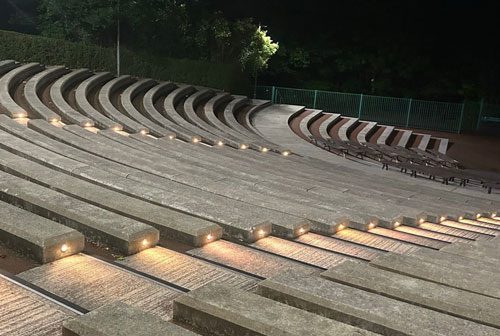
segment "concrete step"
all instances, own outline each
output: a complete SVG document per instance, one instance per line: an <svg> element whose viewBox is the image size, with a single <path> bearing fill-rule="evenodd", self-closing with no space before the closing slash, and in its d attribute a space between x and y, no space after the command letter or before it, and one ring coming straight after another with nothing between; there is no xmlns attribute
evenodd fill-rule
<svg viewBox="0 0 500 336"><path fill-rule="evenodd" d="M97 73L81 82L76 89L75 94L75 98L76 104L80 112L94 121L95 125L107 129L122 130L123 126L120 123L110 119L99 112L91 103L88 96L89 96L90 92L94 90L110 80L113 76L112 74L104 72L102 73Z"/></svg>
<svg viewBox="0 0 500 336"><path fill-rule="evenodd" d="M222 234L222 229L214 223L184 214L119 193L49 168L7 152L0 149L0 165L2 169L46 187L90 204L129 218L138 221L149 224L157 229L163 237L194 246L200 246L220 238ZM68 168L73 162L69 159L60 158L59 165L66 161ZM35 148L38 154L43 154L44 150L40 148ZM4 139L4 146L9 142ZM26 144L25 148L30 147ZM206 238L210 235L210 239Z"/></svg>
<svg viewBox="0 0 500 336"><path fill-rule="evenodd" d="M318 128L319 134L322 137L326 140L330 139L329 130L332 128L334 124L338 122L341 118L340 114L328 114L324 113L325 116L327 116L321 123ZM318 120L320 119L315 118Z"/></svg>
<svg viewBox="0 0 500 336"><path fill-rule="evenodd" d="M457 243L446 247L441 250L442 252L450 253L464 257L471 258L498 265L496 266L500 268L499 258L500 260L500 253L491 248L485 248L480 246L476 243L472 244L467 244Z"/></svg>
<svg viewBox="0 0 500 336"><path fill-rule="evenodd" d="M99 308L80 317L64 322L63 335L77 336L96 335L104 335L115 336L127 334L133 330L134 336L178 336L191 336L198 335L194 333L156 316L118 301Z"/></svg>
<svg viewBox="0 0 500 336"><path fill-rule="evenodd" d="M428 281L383 270L377 268L350 262L346 262L321 274L324 278L401 301L458 317L498 328L500 323L497 317L500 311L500 300L486 296Z"/></svg>
<svg viewBox="0 0 500 336"><path fill-rule="evenodd" d="M15 206L2 201L0 204L0 242L4 245L29 257L41 263L47 263L80 252L84 247L84 236L75 230L51 220L47 219ZM3 189L7 186L2 185ZM0 196L0 199L5 199Z"/></svg>
<svg viewBox="0 0 500 336"><path fill-rule="evenodd" d="M102 243L115 249L126 255L132 254L155 245L159 238L159 232L151 226L110 212L63 194L9 174L0 171L0 196L1 200L26 209L36 214L59 222L84 234L89 240ZM80 251L83 247L82 235L77 235L72 231L68 231L68 236L59 238L49 245L53 249L58 248L46 256L50 259L54 259L62 256L59 245L62 243L61 239L65 240L69 251ZM52 229L52 234L58 229L60 233L59 227ZM42 258L41 254L38 258Z"/></svg>
<svg viewBox="0 0 500 336"><path fill-rule="evenodd" d="M59 114L64 122L76 124L85 127L94 127L94 120L85 116L70 105L69 101L66 100L65 95L68 91L72 90L73 87L81 82L91 76L91 72L87 69L77 69L63 76L54 82L50 89L50 98L53 103L55 112Z"/></svg>
<svg viewBox="0 0 500 336"><path fill-rule="evenodd" d="M314 336L325 335L373 335L373 333L366 331L307 312L248 292L218 285L210 284L182 296L175 300L174 309L174 320L191 325L200 330L217 334L232 335L308 335Z"/></svg>
<svg viewBox="0 0 500 336"><path fill-rule="evenodd" d="M491 236L487 236L479 233L472 232L465 230L448 227L443 225L426 222L419 224L420 228L427 230L446 234L465 238L466 239L470 239L475 240L480 238L485 239L491 238Z"/></svg>
<svg viewBox="0 0 500 336"><path fill-rule="evenodd" d="M384 145L387 144L388 139L394 131L394 126L384 126L383 125L384 129L381 135L377 138L377 142L376 143L380 145Z"/></svg>
<svg viewBox="0 0 500 336"><path fill-rule="evenodd" d="M500 276L490 271L481 271L476 268L461 265L445 263L440 263L436 261L439 259L431 260L425 260L410 256L404 256L391 253L375 258L370 264L382 269L401 274L434 282L454 288L460 289L474 293L500 299L500 288L491 284L500 281Z"/></svg>
<svg viewBox="0 0 500 336"><path fill-rule="evenodd" d="M299 244L295 242L274 237L267 237L249 245L255 248L275 254L317 267L327 269L349 259L348 257L321 249L302 244Z"/></svg>
<svg viewBox="0 0 500 336"><path fill-rule="evenodd" d="M368 261L383 252L381 250L365 247L358 244L352 244L343 240L319 235L313 233L309 233L299 237L295 239L295 241L315 247L317 247L341 254L348 256L357 258Z"/></svg>
<svg viewBox="0 0 500 336"><path fill-rule="evenodd" d="M26 288L21 285L8 280L8 278L0 274L0 335L35 336L60 336L63 322L78 315L76 313L62 306L56 304L47 298L40 295Z"/></svg>
<svg viewBox="0 0 500 336"><path fill-rule="evenodd" d="M347 241L356 243L379 249L384 251L388 251L403 254L410 254L419 249L418 247L412 244L409 244L401 241L362 231L347 228L339 231L334 235L332 237Z"/></svg>
<svg viewBox="0 0 500 336"><path fill-rule="evenodd" d="M149 279L127 271L87 255L80 254L20 273L19 277L31 283L78 305L88 310L93 310L117 301L122 301L137 308L160 316L165 319L171 319L173 299L179 296L182 292Z"/></svg>
<svg viewBox="0 0 500 336"><path fill-rule="evenodd" d="M481 218L476 219L472 220L473 219L464 219L460 221L463 224L468 224L474 226L487 228L493 230L500 231L500 225L496 224L499 222L495 221L495 222L492 220L488 221L487 217L483 220L481 220ZM495 231L491 231L492 233ZM499 231L497 234L500 233Z"/></svg>
<svg viewBox="0 0 500 336"><path fill-rule="evenodd" d="M357 118L349 118L345 117L343 118L348 120L338 129L338 136L341 141L349 141L349 133L356 125L359 119Z"/></svg>
<svg viewBox="0 0 500 336"><path fill-rule="evenodd" d="M410 234L384 228L376 227L376 228L369 230L369 232L382 236L391 238L410 243L421 246L435 249L439 249L447 245L448 243L424 237L417 236Z"/></svg>
<svg viewBox="0 0 500 336"><path fill-rule="evenodd" d="M498 333L497 329L486 326L407 303L334 282L312 275L301 274L294 271L286 271L261 282L258 287L258 293L264 297L338 321L356 326L361 326L365 329L384 335L419 335L423 336L432 335L494 335Z"/></svg>
<svg viewBox="0 0 500 336"><path fill-rule="evenodd" d="M363 144L367 142L369 137L372 132L374 132L376 125L377 127L377 122L367 122L365 126L361 129L359 133L357 134L356 139L358 143Z"/></svg>
<svg viewBox="0 0 500 336"><path fill-rule="evenodd" d="M118 263L148 274L191 290L198 288L211 282L223 284L227 286L248 290L252 290L257 284L258 280L249 276L236 272L184 254L160 247L156 247L141 252L132 256L127 257Z"/></svg>
<svg viewBox="0 0 500 336"><path fill-rule="evenodd" d="M397 231L412 234L418 236L429 238L437 240L451 243L456 242L462 242L466 243L470 241L459 237L449 235L431 231L428 231L420 227L400 226L394 229Z"/></svg>
<svg viewBox="0 0 500 336"><path fill-rule="evenodd" d="M231 267L262 278L266 278L279 272L288 269L293 269L302 270L310 273L318 271L318 268L308 266L292 260L283 258L241 245L222 240L218 241L200 248L194 249L187 252L189 255Z"/></svg>
<svg viewBox="0 0 500 336"><path fill-rule="evenodd" d="M486 227L482 225L475 225L478 224L474 221L464 219L459 222L447 220L441 222L441 224L449 227L467 230L470 231L484 234L492 236L496 236L500 234L500 231Z"/></svg>
<svg viewBox="0 0 500 336"><path fill-rule="evenodd" d="M310 113L301 119L299 126L301 133L307 138L308 138L313 135L312 134L309 128L310 125L323 114L321 110L310 110Z"/></svg>

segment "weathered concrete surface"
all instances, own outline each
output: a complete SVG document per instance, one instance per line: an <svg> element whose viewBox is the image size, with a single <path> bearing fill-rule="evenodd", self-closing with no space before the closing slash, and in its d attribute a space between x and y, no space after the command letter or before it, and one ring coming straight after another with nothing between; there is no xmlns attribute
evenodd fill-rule
<svg viewBox="0 0 500 336"><path fill-rule="evenodd" d="M42 89L59 77L65 74L70 70L63 66L56 66L48 68L32 77L26 84L24 88L24 93L26 101L30 109L39 117L50 122L59 121L61 117L43 103L38 94L40 93Z"/></svg>
<svg viewBox="0 0 500 336"><path fill-rule="evenodd" d="M500 300L482 295L403 275L352 262L345 262L322 273L321 276L327 279L385 296L416 305L492 326L500 327L500 321L498 317L500 310Z"/></svg>
<svg viewBox="0 0 500 336"><path fill-rule="evenodd" d="M448 268L454 265L459 265L465 267L476 269L478 273L488 277L488 274L498 277L498 271L500 268L500 260L492 261L494 260L476 259L457 255L452 253L447 253L444 249L437 251L426 249L420 249L410 255L421 260L434 262Z"/></svg>
<svg viewBox="0 0 500 336"><path fill-rule="evenodd" d="M127 304L118 301L101 307L84 315L64 322L62 332L62 336L94 336L98 335L115 336L129 335L140 336L167 336L198 335L194 333L154 315L142 311Z"/></svg>
<svg viewBox="0 0 500 336"><path fill-rule="evenodd" d="M423 336L432 335L461 335L465 336L474 335L498 335L500 331L496 329L478 324L473 322L434 311L355 288L327 280L314 275L303 274L290 270L265 280L258 285L257 293L263 296L285 304L342 322L385 335L419 335Z"/></svg>
<svg viewBox="0 0 500 336"><path fill-rule="evenodd" d="M498 263L500 259L500 248L496 248L491 246L485 246L482 244L475 243L473 244L465 244L457 243L446 247L441 250L444 252L455 254L460 256L467 257L475 259L483 260L490 263ZM498 240L491 240L493 241L498 244ZM486 243L482 241L481 243Z"/></svg>
<svg viewBox="0 0 500 336"><path fill-rule="evenodd" d="M381 145L385 145L387 141L387 140L394 130L394 126L385 126L384 124L384 130L377 140L377 144Z"/></svg>
<svg viewBox="0 0 500 336"><path fill-rule="evenodd" d="M28 210L41 216L55 220L82 233L90 240L103 243L113 247L127 255L132 254L157 244L159 237L159 232L150 226L132 219L112 213L63 194L0 171L0 199Z"/></svg>
<svg viewBox="0 0 500 336"><path fill-rule="evenodd" d="M60 336L63 321L75 317L75 313L60 306L4 278L0 274L0 335L33 336Z"/></svg>
<svg viewBox="0 0 500 336"><path fill-rule="evenodd" d="M80 252L84 247L84 236L75 230L22 209L4 202L0 202L0 241L8 247L32 258L41 263L47 263ZM61 249L65 244L68 249L63 252ZM0 188L3 190L5 187L3 184Z"/></svg>
<svg viewBox="0 0 500 336"><path fill-rule="evenodd" d="M40 64L36 63L29 63L16 68L15 68L0 78L0 109L11 117L14 118L24 117L28 117L28 112L16 103L10 93L11 89L15 87L19 82L28 77L34 74L43 70L43 68Z"/></svg>
<svg viewBox="0 0 500 336"><path fill-rule="evenodd" d="M209 284L193 291L178 298L174 301L174 319L192 325L201 330L223 335L309 335L313 336L320 335L373 335L373 333L366 331L313 314L245 291L213 284Z"/></svg>
<svg viewBox="0 0 500 336"><path fill-rule="evenodd" d="M64 98L64 93L72 86L78 82L86 79L91 76L91 72L87 69L77 69L63 76L56 81L54 83L50 89L50 97L57 112L65 119L72 123L85 127L90 127L94 126L94 121L74 109Z"/></svg>
<svg viewBox="0 0 500 336"><path fill-rule="evenodd" d="M338 122L341 118L340 114L331 114L328 118L320 124L319 128L319 132L322 137L326 140L330 139L331 137L329 133L329 131L334 124Z"/></svg>
<svg viewBox="0 0 500 336"><path fill-rule="evenodd" d="M474 268L461 265L427 261L409 256L404 256L391 253L377 257L371 261L371 265L387 270L401 274L430 281L479 294L486 295L500 299L500 287L492 285L494 283L500 283L500 276L496 273L485 271L481 272Z"/></svg>
<svg viewBox="0 0 500 336"><path fill-rule="evenodd" d="M122 88L129 85L135 81L129 76L127 75L115 78L106 83L100 90L98 94L98 100L101 111L111 119L116 121L122 125L125 130L132 132L138 132L149 133L148 129L139 123L131 119L121 112L115 107L111 101L111 96L116 92Z"/></svg>
<svg viewBox="0 0 500 336"><path fill-rule="evenodd" d="M95 124L103 128L109 128L118 130L122 130L124 127L117 122L108 118L94 108L90 102L88 98L89 93L95 88L110 80L113 76L112 74L107 72L98 73L91 77L83 81L77 88L75 92L75 97L76 103L81 112L87 116L95 122Z"/></svg>

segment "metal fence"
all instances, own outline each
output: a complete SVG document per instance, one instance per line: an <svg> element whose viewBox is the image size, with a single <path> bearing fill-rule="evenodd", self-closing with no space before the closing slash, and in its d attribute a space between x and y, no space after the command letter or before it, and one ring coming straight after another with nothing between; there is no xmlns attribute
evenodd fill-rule
<svg viewBox="0 0 500 336"><path fill-rule="evenodd" d="M500 123L500 105L489 104L484 102L465 101L464 103L454 103L379 96L325 91L287 88L271 86L257 86L256 91L257 98L271 100L273 103L299 105L356 118L369 121L376 121L381 124L385 124L410 128L415 128L458 133L465 131L469 132L478 130L486 123Z"/></svg>

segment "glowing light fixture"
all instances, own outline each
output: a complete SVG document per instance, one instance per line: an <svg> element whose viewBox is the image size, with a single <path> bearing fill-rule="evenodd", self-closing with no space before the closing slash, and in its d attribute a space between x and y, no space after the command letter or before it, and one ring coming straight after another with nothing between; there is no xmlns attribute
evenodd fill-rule
<svg viewBox="0 0 500 336"><path fill-rule="evenodd" d="M168 137L170 140L174 140L176 137L176 135L174 134L169 134Z"/></svg>
<svg viewBox="0 0 500 336"><path fill-rule="evenodd" d="M259 235L262 235L260 236L264 235L265 231L263 230L259 230Z"/></svg>
<svg viewBox="0 0 500 336"><path fill-rule="evenodd" d="M198 137L195 136L191 138L191 142L194 143L198 143L202 140Z"/></svg>
<svg viewBox="0 0 500 336"><path fill-rule="evenodd" d="M476 214L476 219L479 219L481 216L481 214L479 213Z"/></svg>
<svg viewBox="0 0 500 336"><path fill-rule="evenodd" d="M61 252L63 252L63 253L67 251L68 250L68 246L65 244L64 243L61 247Z"/></svg>
<svg viewBox="0 0 500 336"><path fill-rule="evenodd" d="M371 229L373 229L375 227L375 223L372 222L367 226Z"/></svg>
<svg viewBox="0 0 500 336"><path fill-rule="evenodd" d="M142 130L141 129L140 134L145 135L149 132L146 130Z"/></svg>
<svg viewBox="0 0 500 336"><path fill-rule="evenodd" d="M224 146L224 142L220 140L217 140L216 143L216 145L220 147Z"/></svg>
<svg viewBox="0 0 500 336"><path fill-rule="evenodd" d="M122 129L118 126L114 126L113 128L112 126L112 130L116 132L121 130Z"/></svg>
<svg viewBox="0 0 500 336"><path fill-rule="evenodd" d="M86 122L84 125L84 127L91 127L92 125L92 123L90 122Z"/></svg>
<svg viewBox="0 0 500 336"><path fill-rule="evenodd" d="M491 217L494 218L492 217L497 217L497 213L495 212L493 213L492 213Z"/></svg>
<svg viewBox="0 0 500 336"><path fill-rule="evenodd" d="M400 226L400 222L398 221L397 220L394 224L394 227L396 227Z"/></svg>
<svg viewBox="0 0 500 336"><path fill-rule="evenodd" d="M248 145L244 144L240 144L240 149L244 150L247 149L248 149Z"/></svg>
<svg viewBox="0 0 500 336"><path fill-rule="evenodd" d="M148 242L145 238L142 242L142 245L145 246L149 243Z"/></svg>
<svg viewBox="0 0 500 336"><path fill-rule="evenodd" d="M424 218L420 218L419 220L419 224L423 224L425 221L425 219Z"/></svg>
<svg viewBox="0 0 500 336"><path fill-rule="evenodd" d="M211 234L208 234L207 236L207 240L211 240L213 238Z"/></svg>
<svg viewBox="0 0 500 336"><path fill-rule="evenodd" d="M286 150L282 152L282 155L285 156L285 157L290 155L292 153L290 151Z"/></svg>
<svg viewBox="0 0 500 336"><path fill-rule="evenodd" d="M446 217L442 216L440 218L440 222L442 222L446 220Z"/></svg>
<svg viewBox="0 0 500 336"><path fill-rule="evenodd" d="M299 231L299 233L304 233L305 232L304 228L300 228Z"/></svg>
<svg viewBox="0 0 500 336"><path fill-rule="evenodd" d="M464 217L463 216L459 216L458 220L459 218L459 220L463 220Z"/></svg>
<svg viewBox="0 0 500 336"><path fill-rule="evenodd" d="M345 228L344 224L340 224L338 227L339 230L341 230Z"/></svg>
<svg viewBox="0 0 500 336"><path fill-rule="evenodd" d="M266 147L263 147L261 150L261 152L266 153L270 150Z"/></svg>

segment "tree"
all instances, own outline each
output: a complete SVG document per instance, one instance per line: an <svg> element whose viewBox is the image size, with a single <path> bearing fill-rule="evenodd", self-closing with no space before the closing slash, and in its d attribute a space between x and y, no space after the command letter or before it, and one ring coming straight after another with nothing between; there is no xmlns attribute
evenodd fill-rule
<svg viewBox="0 0 500 336"><path fill-rule="evenodd" d="M254 98L256 95L256 89L258 73L268 67L268 62L272 55L276 53L279 47L279 44L272 41L271 37L267 35L267 31L262 30L261 26L258 26L253 35L248 45L242 49L240 57L240 63L244 69L248 69L253 74L254 80Z"/></svg>

